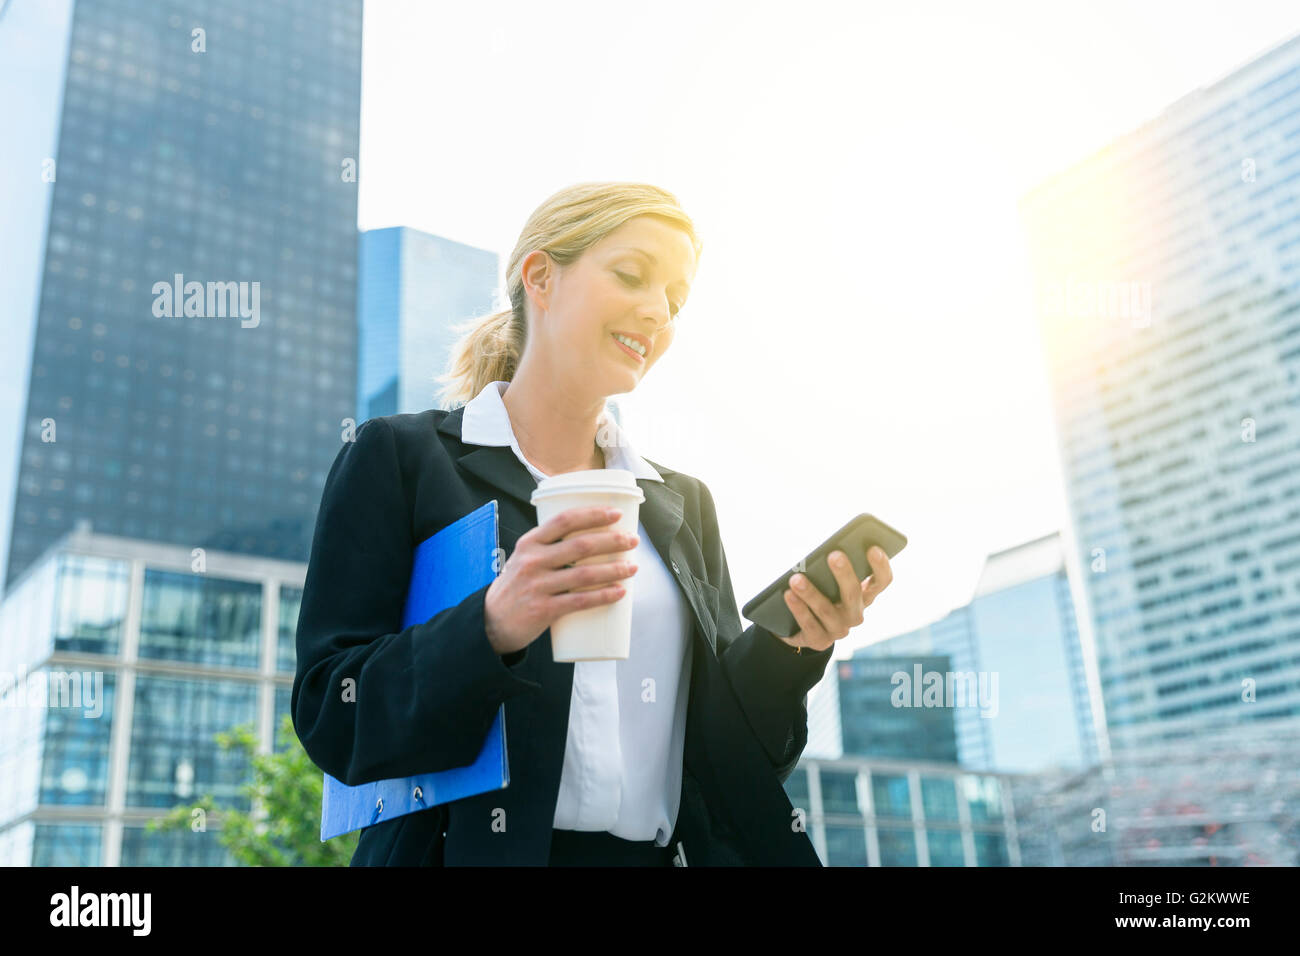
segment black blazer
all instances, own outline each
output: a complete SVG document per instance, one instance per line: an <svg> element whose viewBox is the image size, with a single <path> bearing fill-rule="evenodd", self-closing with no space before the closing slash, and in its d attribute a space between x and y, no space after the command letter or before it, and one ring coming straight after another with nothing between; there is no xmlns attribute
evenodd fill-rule
<svg viewBox="0 0 1300 956"><path fill-rule="evenodd" d="M462 766L474 760L503 701L510 770L510 786L364 828L351 865L546 865L562 769L574 665L552 660L549 629L522 651L499 657L486 638L483 619L486 585L422 625L399 629L414 550L419 542L493 498L498 499L501 547L508 557L521 535L538 524L530 496L537 483L508 446L479 446L460 442L463 407L370 419L339 452L327 477L315 529L297 629L297 665L290 703L295 729L308 755L318 766L347 785ZM641 479L640 521L694 611L693 648L680 808L671 847L681 841L688 865L822 865L782 786L807 743L806 694L820 678L832 652L795 651L757 624L742 630L712 498L702 481L652 462L665 481ZM344 699L344 680L355 680L355 699Z"/></svg>

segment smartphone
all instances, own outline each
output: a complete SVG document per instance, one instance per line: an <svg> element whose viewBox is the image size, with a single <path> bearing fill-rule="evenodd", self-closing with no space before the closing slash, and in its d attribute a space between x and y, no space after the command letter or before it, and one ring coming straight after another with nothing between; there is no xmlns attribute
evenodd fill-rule
<svg viewBox="0 0 1300 956"><path fill-rule="evenodd" d="M783 594L789 587L789 579L794 573L801 572L834 604L840 599L838 583L828 563L828 556L835 551L842 551L848 556L858 578L863 581L872 571L865 555L871 546L880 546L891 560L905 547L907 540L903 534L870 514L862 513L852 519L831 535L803 559L781 574L743 607L742 612L747 619L782 637L789 637L801 628L785 602Z"/></svg>

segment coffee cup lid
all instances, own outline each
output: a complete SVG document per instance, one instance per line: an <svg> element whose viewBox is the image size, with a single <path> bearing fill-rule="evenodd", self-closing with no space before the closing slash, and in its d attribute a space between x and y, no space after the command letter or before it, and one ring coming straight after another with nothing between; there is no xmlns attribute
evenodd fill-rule
<svg viewBox="0 0 1300 956"><path fill-rule="evenodd" d="M543 478L533 492L530 500L534 503L542 498L557 495L586 494L590 493L634 496L637 501L644 501L644 493L636 484L635 475L627 469L610 469L595 469L570 472Z"/></svg>

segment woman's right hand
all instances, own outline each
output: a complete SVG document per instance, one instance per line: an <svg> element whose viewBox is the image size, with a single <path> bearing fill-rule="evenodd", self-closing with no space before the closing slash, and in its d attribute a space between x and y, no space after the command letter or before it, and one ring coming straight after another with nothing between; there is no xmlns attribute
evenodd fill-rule
<svg viewBox="0 0 1300 956"><path fill-rule="evenodd" d="M613 561L567 567L593 555L632 550L638 542L638 535L609 530L575 534L565 541L565 536L587 528L608 528L620 519L620 510L603 507L569 508L520 537L513 552L486 592L484 614L487 638L499 656L521 650L546 631L556 619L571 612L617 601L626 592L619 582L635 573L637 566L630 561ZM574 590L599 585L591 590Z"/></svg>

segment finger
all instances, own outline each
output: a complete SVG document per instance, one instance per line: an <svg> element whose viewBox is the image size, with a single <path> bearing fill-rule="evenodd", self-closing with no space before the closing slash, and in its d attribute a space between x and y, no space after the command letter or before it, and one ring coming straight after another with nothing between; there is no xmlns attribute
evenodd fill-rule
<svg viewBox="0 0 1300 956"><path fill-rule="evenodd" d="M892 582L892 569L888 558L882 550L874 546L868 552L868 560L873 570L871 575L867 580L863 592L866 597L873 598Z"/></svg>
<svg viewBox="0 0 1300 956"><path fill-rule="evenodd" d="M802 574L797 574L791 577L791 585L795 594L803 600L817 617L824 632L831 636L837 635L841 612L830 601L828 597L820 591L812 581Z"/></svg>
<svg viewBox="0 0 1300 956"><path fill-rule="evenodd" d="M637 565L632 560L601 563L593 563L570 568L562 568L545 577L544 593L555 594L601 588L616 584L625 587L630 579L637 573Z"/></svg>
<svg viewBox="0 0 1300 956"><path fill-rule="evenodd" d="M821 623L807 603L792 590L787 589L784 593L785 600L800 627L803 645L819 649L829 639Z"/></svg>
<svg viewBox="0 0 1300 956"><path fill-rule="evenodd" d="M639 542L639 535L619 530L592 530L577 533L563 541L548 546L548 566L555 568L571 567L590 559L587 563L598 563L631 556L621 554L633 550Z"/></svg>
<svg viewBox="0 0 1300 956"><path fill-rule="evenodd" d="M850 628L859 624L863 621L864 597L860 581L848 557L841 551L835 551L829 557L828 563L838 584L840 597L839 605Z"/></svg>
<svg viewBox="0 0 1300 956"><path fill-rule="evenodd" d="M610 603L624 596L626 589L622 584L614 583L604 587L581 591L571 591L556 595L551 598L558 610L562 614Z"/></svg>
<svg viewBox="0 0 1300 956"><path fill-rule="evenodd" d="M551 544L562 540L568 535L575 531L608 526L619 520L622 515L618 508L594 507L566 509L533 530L541 544Z"/></svg>

